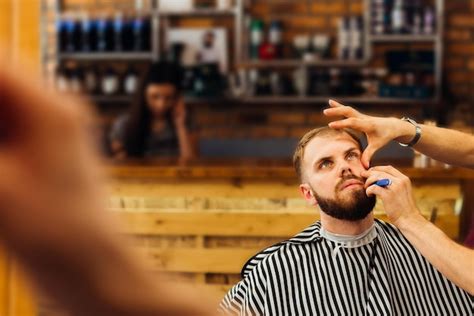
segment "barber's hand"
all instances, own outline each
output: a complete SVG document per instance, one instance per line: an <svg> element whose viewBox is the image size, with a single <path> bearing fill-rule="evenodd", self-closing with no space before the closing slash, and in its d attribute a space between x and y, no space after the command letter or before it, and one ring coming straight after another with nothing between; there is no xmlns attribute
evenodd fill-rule
<svg viewBox="0 0 474 316"><path fill-rule="evenodd" d="M397 124L399 124L400 120L393 118L385 118L369 116L361 113L349 106L345 106L335 101L331 100L329 102L331 108L323 110L325 115L331 117L338 117L342 116L346 118L338 121L331 122L329 126L335 129L350 128L365 133L367 137L368 145L364 151L361 158L363 164L367 169L370 165L370 161L375 152L384 146L392 140L398 137L397 130Z"/></svg>
<svg viewBox="0 0 474 316"><path fill-rule="evenodd" d="M420 212L417 207L413 196L411 183L410 179L392 166L377 166L361 173L363 177L367 178L365 183L366 193L368 196L375 195L381 199L385 210L391 222L398 226L402 220L416 216L420 216ZM389 179L392 183L385 188L372 184L381 179Z"/></svg>
<svg viewBox="0 0 474 316"><path fill-rule="evenodd" d="M173 116L174 122L176 127L184 127L185 125L187 115L187 111L184 100L181 96L175 105L173 109Z"/></svg>

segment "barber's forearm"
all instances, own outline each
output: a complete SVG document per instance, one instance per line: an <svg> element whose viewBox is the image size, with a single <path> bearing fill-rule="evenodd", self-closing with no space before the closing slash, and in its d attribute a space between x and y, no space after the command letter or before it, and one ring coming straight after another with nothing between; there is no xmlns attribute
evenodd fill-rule
<svg viewBox="0 0 474 316"><path fill-rule="evenodd" d="M420 141L413 147L417 150L428 156L440 161L459 166L474 168L474 136L454 130L432 126L422 125L422 135Z"/></svg>
<svg viewBox="0 0 474 316"><path fill-rule="evenodd" d="M449 129L419 124L421 128L421 138L413 148L422 153L439 161L459 166L474 168L474 136L472 135ZM392 117L388 128L392 128L396 136L395 140L402 143L409 143L415 135L415 127L409 123Z"/></svg>
<svg viewBox="0 0 474 316"><path fill-rule="evenodd" d="M426 259L445 276L450 280L474 296L474 274L471 272L474 267L474 251L464 247L454 242L437 227L419 214L414 214L408 217L400 219L396 224L403 234Z"/></svg>

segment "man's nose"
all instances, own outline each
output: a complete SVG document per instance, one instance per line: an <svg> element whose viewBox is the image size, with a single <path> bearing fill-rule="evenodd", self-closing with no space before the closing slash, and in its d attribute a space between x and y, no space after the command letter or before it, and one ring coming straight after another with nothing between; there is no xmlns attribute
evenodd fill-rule
<svg viewBox="0 0 474 316"><path fill-rule="evenodd" d="M345 160L341 162L340 161L339 169L339 173L341 177L348 176L346 175L353 174L350 164L346 161Z"/></svg>

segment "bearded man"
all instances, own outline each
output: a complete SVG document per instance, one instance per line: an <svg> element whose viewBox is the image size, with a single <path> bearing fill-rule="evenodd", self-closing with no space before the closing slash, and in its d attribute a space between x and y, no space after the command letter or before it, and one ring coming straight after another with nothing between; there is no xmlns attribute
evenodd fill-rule
<svg viewBox="0 0 474 316"><path fill-rule="evenodd" d="M292 238L270 247L250 259L242 269L242 280L231 289L220 304L222 313L236 315L466 315L473 315L473 301L471 296L444 277L413 247L393 225L374 219L372 209L381 190L393 190L397 197L395 207L408 207L414 205L410 180L392 166L377 167L366 170L361 162L362 145L357 136L349 130L335 130L325 127L309 131L299 142L293 160L296 171L301 181L300 188L304 198L311 204L320 208L320 220ZM385 182L385 187L374 185L378 180Z"/></svg>

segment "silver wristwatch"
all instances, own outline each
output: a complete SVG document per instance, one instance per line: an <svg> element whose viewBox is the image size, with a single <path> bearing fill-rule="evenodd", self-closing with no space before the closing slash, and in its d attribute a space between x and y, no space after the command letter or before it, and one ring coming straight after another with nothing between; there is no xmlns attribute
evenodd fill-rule
<svg viewBox="0 0 474 316"><path fill-rule="evenodd" d="M407 144L401 143L398 144L404 147L411 147L415 145L419 140L421 137L421 128L417 123L417 122L412 119L407 117L404 117L400 120L408 122L415 126L415 135L412 140L408 143Z"/></svg>

